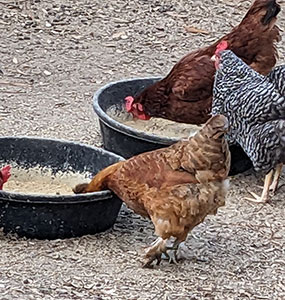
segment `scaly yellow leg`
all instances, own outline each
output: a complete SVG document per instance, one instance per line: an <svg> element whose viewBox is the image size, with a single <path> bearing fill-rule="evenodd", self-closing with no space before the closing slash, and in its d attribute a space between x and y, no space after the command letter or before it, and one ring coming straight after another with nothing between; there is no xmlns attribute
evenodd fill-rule
<svg viewBox="0 0 285 300"><path fill-rule="evenodd" d="M279 164L275 169L275 171L273 179L272 184L271 184L269 189L274 193L277 191L279 180L282 170L283 166L283 164Z"/></svg>
<svg viewBox="0 0 285 300"><path fill-rule="evenodd" d="M260 203L264 203L268 202L269 198L269 189L272 181L272 177L274 172L274 169L273 169L266 175L264 183L263 191L261 196L259 196L256 194L252 192L249 193L254 197L252 198L246 197L245 199L253 202Z"/></svg>

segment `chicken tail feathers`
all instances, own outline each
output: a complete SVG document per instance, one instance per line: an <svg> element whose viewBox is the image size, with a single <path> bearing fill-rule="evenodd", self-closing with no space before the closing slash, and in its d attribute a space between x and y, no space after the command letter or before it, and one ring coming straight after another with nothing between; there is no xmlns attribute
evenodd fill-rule
<svg viewBox="0 0 285 300"><path fill-rule="evenodd" d="M110 175L114 173L123 162L124 161L119 162L107 167L99 172L99 173L95 175L89 184L85 183L76 185L73 189L73 192L76 194L84 193L93 192L99 191L104 189L107 188L107 179Z"/></svg>

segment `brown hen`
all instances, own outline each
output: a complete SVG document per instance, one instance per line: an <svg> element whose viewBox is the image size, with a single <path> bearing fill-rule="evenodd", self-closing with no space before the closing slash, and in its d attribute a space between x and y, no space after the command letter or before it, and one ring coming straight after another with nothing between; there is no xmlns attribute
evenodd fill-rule
<svg viewBox="0 0 285 300"><path fill-rule="evenodd" d="M151 117L160 117L178 122L194 124L201 124L208 120L210 116L212 100L212 94L215 70L214 63L211 58L214 54L217 45L223 40L227 41L229 49L255 70L263 75L267 75L275 65L278 54L274 43L280 40L279 28L275 25L280 8L279 4L274 0L256 0L252 5L240 24L229 33L210 46L202 48L188 54L177 63L166 77L143 90L140 94L134 97L126 97L126 108L128 112L132 113L134 117L147 120Z"/></svg>
<svg viewBox="0 0 285 300"><path fill-rule="evenodd" d="M189 232L197 225L202 222L208 214L215 214L220 206L224 206L228 185L227 178L230 165L230 154L227 143L223 137L228 127L228 121L223 115L217 115L210 119L201 130L187 140L182 140L169 147L141 154L110 166L98 173L89 184L79 184L74 189L75 193L93 192L108 188L116 194L132 209L137 213L152 220L156 234L160 237L147 249L145 266L150 266L155 259L160 263L161 254L170 249L166 245L167 240L174 236L175 241L171 248L176 251L180 243L185 240Z"/></svg>

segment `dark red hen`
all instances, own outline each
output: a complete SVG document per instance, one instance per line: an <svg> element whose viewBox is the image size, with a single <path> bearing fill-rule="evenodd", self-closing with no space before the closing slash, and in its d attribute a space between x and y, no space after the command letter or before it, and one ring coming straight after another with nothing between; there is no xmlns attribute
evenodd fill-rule
<svg viewBox="0 0 285 300"><path fill-rule="evenodd" d="M280 13L280 5L274 0L256 0L252 5L240 24L229 33L213 44L209 46L190 53L181 59L172 69L166 77L150 86L134 97L131 104L126 99L128 106L127 111L132 113L134 117L146 120L152 117L160 117L178 122L194 124L201 124L207 121L210 116L212 101L213 84L215 71L215 66L211 58L214 54L217 46L222 40L226 41L229 49L255 70L263 75L267 75L275 65L277 57L277 51L274 43L280 40L279 28L275 25L279 11Z"/></svg>

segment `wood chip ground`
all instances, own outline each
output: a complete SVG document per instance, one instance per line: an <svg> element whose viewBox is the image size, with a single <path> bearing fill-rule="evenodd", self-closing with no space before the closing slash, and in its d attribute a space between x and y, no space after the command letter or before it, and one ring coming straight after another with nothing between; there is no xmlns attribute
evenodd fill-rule
<svg viewBox="0 0 285 300"><path fill-rule="evenodd" d="M152 1L144 0L112 0L108 1L90 0L67 1L61 0L0 0L1 55L0 68L0 135L24 135L60 138L82 142L98 146L102 145L97 121L92 108L92 95L98 88L111 81L132 77L161 76L166 74L176 61L192 49L211 43L228 31L239 22L249 6L250 1L212 0L199 1L173 0ZM157 299L180 300L184 299L239 300L276 300L285 299L285 206L284 187L272 199L272 203L267 205L252 204L244 200L250 188L258 192L262 179L248 173L232 179L232 187L226 206L220 210L217 216L212 216L193 230L182 250L187 258L177 266L164 263L153 270L142 269L140 259L144 246L154 241L152 224L123 208L113 229L101 234L64 240L46 241L20 239L14 236L0 235L0 299L126 299L131 300ZM280 59L278 64L284 63L284 41L279 46ZM284 8L279 17L279 25L283 30L285 23Z"/></svg>

